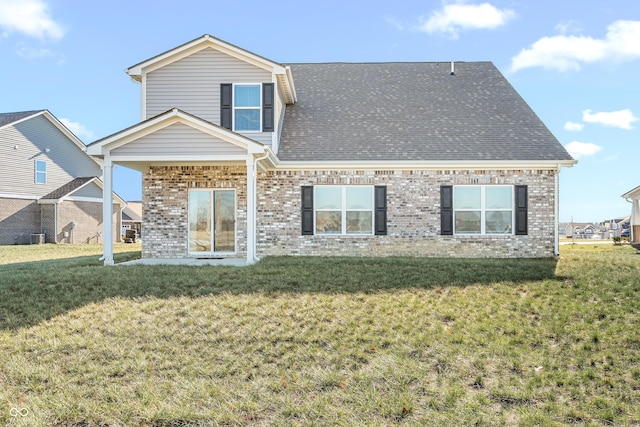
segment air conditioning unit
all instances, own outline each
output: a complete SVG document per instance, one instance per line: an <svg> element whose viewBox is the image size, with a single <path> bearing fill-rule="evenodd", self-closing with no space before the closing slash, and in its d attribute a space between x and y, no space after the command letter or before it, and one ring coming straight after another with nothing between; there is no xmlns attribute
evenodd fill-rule
<svg viewBox="0 0 640 427"><path fill-rule="evenodd" d="M34 233L32 234L31 235L31 241L30 239L31 244L44 244L45 242L45 234L43 233Z"/></svg>

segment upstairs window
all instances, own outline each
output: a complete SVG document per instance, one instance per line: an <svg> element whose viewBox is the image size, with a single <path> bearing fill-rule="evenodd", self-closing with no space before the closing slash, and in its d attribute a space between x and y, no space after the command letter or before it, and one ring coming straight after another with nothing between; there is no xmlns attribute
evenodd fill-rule
<svg viewBox="0 0 640 427"><path fill-rule="evenodd" d="M220 86L220 125L224 128L238 132L272 132L275 130L274 125L275 100L274 83L250 84L244 84L222 83Z"/></svg>
<svg viewBox="0 0 640 427"><path fill-rule="evenodd" d="M46 161L41 160L37 160L35 161L34 176L34 180L36 184L46 184L47 165Z"/></svg>
<svg viewBox="0 0 640 427"><path fill-rule="evenodd" d="M234 102L234 131L261 131L261 85L257 84L253 85L236 84L234 87L234 94L233 98Z"/></svg>

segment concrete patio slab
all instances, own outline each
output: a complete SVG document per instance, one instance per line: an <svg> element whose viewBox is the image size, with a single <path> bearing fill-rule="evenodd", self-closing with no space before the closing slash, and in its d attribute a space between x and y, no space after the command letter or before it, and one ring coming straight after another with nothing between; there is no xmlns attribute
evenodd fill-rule
<svg viewBox="0 0 640 427"><path fill-rule="evenodd" d="M247 260L243 258L170 258L166 259L140 259L114 264L118 266L143 265L177 265L200 266L210 265L211 266L229 266L242 267L247 266Z"/></svg>

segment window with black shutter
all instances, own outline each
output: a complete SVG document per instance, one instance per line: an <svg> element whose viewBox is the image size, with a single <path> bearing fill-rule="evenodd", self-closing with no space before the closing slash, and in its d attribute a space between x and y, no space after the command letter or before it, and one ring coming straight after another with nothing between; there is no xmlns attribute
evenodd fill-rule
<svg viewBox="0 0 640 427"><path fill-rule="evenodd" d="M453 235L453 186L444 186L443 184L440 188L441 229L441 235Z"/></svg>
<svg viewBox="0 0 640 427"><path fill-rule="evenodd" d="M528 235L528 223L527 219L528 213L528 187L525 185L516 185L515 188L515 235Z"/></svg>
<svg viewBox="0 0 640 427"><path fill-rule="evenodd" d="M233 102L233 85L229 83L222 83L220 89L221 93L220 97L221 101L220 110L220 125L223 127L232 130Z"/></svg>

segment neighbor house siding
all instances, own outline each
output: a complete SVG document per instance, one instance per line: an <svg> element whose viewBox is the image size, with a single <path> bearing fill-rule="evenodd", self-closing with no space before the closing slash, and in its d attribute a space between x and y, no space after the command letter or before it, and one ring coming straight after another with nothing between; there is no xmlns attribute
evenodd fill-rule
<svg viewBox="0 0 640 427"><path fill-rule="evenodd" d="M72 197L86 197L95 198L101 202L103 197L102 190L99 186L92 182L77 190L73 192Z"/></svg>
<svg viewBox="0 0 640 427"><path fill-rule="evenodd" d="M200 51L151 72L146 75L146 118L150 118L173 108L178 108L203 119L220 125L220 83L272 83L272 76L270 72L211 48L206 48ZM272 133L255 132L245 134L258 141L267 144L271 144Z"/></svg>
<svg viewBox="0 0 640 427"><path fill-rule="evenodd" d="M116 156L121 155L134 155L138 156L161 155L179 155L188 152L198 152L201 156L214 155L246 155L246 149L236 146L219 138L214 137L203 132L181 123L177 123L138 139L136 141L112 150L112 155Z"/></svg>
<svg viewBox="0 0 640 427"><path fill-rule="evenodd" d="M188 189L236 189L236 256L241 257L246 256L246 166L152 166L149 172L143 175L143 194L142 207L144 220L142 226L142 258L188 258Z"/></svg>
<svg viewBox="0 0 640 427"><path fill-rule="evenodd" d="M555 171L521 170L451 171L271 171L260 174L258 182L257 253L259 257L274 255L369 256L487 257L554 257L554 199ZM528 232L527 236L503 235L477 236L440 235L440 185L529 185ZM301 236L301 187L309 185L382 185L387 187L387 222L388 232L386 236Z"/></svg>
<svg viewBox="0 0 640 427"><path fill-rule="evenodd" d="M74 178L84 176L101 176L100 166L92 160L81 148L73 145L66 136L45 117L41 115L7 127L0 130L0 156L2 156L2 168L0 168L0 193L42 196L56 189ZM44 160L47 164L46 184L34 184L34 160Z"/></svg>

